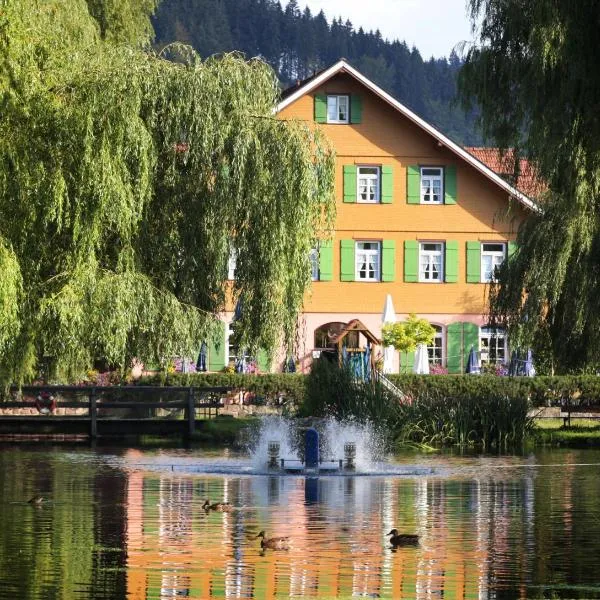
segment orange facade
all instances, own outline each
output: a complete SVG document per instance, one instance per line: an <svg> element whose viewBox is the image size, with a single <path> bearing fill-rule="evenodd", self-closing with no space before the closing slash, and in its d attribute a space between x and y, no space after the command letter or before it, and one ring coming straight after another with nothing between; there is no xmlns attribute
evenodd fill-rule
<svg viewBox="0 0 600 600"><path fill-rule="evenodd" d="M387 295L391 294L398 321L413 311L437 325L441 335L438 362L456 372L464 367L465 338L461 337L460 361L456 362L450 354L456 351L456 342L448 339L448 326L454 323L471 325L469 342L480 350L480 336L472 332L485 324L487 284L468 275L468 245L503 243L508 252L508 242L514 240L519 224L531 209L526 202L519 201L506 185L500 185L475 158L467 160L441 135L433 135L431 126L423 126L390 102L375 86L367 87L353 70L340 67L318 85L301 85L288 101L282 103L278 116L282 119L298 119L322 128L335 147L337 157L336 182L337 215L331 253L331 280L313 282L304 307L304 346L297 351L304 366L309 363L315 347L315 330L328 322L347 322L357 317L379 335L381 328L382 312ZM358 242L386 242L391 251L388 261L386 278L376 272L377 281L360 280L358 259L355 281L344 278L343 247L350 248ZM453 173L454 203L428 204L410 202L409 171L416 167L442 167L442 173ZM380 182L378 202L366 203L345 199L345 174L357 165L377 167L388 174L392 194L382 203ZM417 258L421 271L411 281L408 251L411 241L413 252L422 253L425 242L442 243L434 248L447 248L439 267L456 270L455 278L421 281L429 275L423 270L421 254ZM337 95L347 97L348 111L356 98L360 99L360 123L317 123L315 103ZM504 339L506 347L490 356L484 353L483 360L501 361L507 358L508 344Z"/></svg>

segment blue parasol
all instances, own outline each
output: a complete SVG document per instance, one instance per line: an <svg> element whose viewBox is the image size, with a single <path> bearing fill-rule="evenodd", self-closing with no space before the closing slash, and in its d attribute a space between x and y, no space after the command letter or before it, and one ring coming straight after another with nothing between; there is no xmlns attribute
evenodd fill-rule
<svg viewBox="0 0 600 600"><path fill-rule="evenodd" d="M476 351L472 345L471 347L467 363L466 374L480 374L480 370L481 371Z"/></svg>
<svg viewBox="0 0 600 600"><path fill-rule="evenodd" d="M196 365L196 371L203 372L207 371L206 365L207 359L207 344L203 341L201 345L200 351L198 357Z"/></svg>

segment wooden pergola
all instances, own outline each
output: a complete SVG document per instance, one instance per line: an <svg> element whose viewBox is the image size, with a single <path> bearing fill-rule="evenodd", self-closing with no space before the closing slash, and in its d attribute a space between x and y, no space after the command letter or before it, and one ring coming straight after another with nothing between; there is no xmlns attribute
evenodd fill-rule
<svg viewBox="0 0 600 600"><path fill-rule="evenodd" d="M331 340L337 349L338 357L338 362L341 367L342 363L342 356L343 342L347 335L352 332L359 332L359 341L362 334L371 345L372 346L381 346L381 341L358 319L353 319L345 325L343 329ZM372 347L370 355L370 364L371 372L375 371L375 353ZM363 352L362 347L354 348L346 347L346 352L355 353Z"/></svg>

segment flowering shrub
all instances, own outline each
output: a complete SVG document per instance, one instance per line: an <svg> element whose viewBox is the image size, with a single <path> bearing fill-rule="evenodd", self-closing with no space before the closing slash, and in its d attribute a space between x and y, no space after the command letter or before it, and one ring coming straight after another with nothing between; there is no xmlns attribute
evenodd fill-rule
<svg viewBox="0 0 600 600"><path fill-rule="evenodd" d="M444 375L448 374L448 369L445 367L439 364L433 364L431 365L430 366L430 374L433 375Z"/></svg>
<svg viewBox="0 0 600 600"><path fill-rule="evenodd" d="M497 376L503 376L508 375L508 369L507 365L500 363L484 363L481 367L481 372L485 374Z"/></svg>

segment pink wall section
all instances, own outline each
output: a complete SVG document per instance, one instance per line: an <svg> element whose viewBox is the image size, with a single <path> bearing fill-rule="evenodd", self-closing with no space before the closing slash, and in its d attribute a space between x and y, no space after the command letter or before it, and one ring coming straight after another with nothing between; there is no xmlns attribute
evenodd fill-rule
<svg viewBox="0 0 600 600"><path fill-rule="evenodd" d="M369 313L303 313L300 318L300 328L298 358L302 372L308 370L312 361L312 351L314 347L314 331L323 325L332 322L348 322L354 319L358 319L375 335L380 337L381 333L384 298L382 304L382 312L377 314ZM419 313L417 317L426 319L431 323L445 327L453 322L470 322L480 326L487 324L485 316L480 314L423 314ZM396 352L394 363L394 372L399 371L399 358ZM396 314L396 321L404 321L409 314Z"/></svg>

